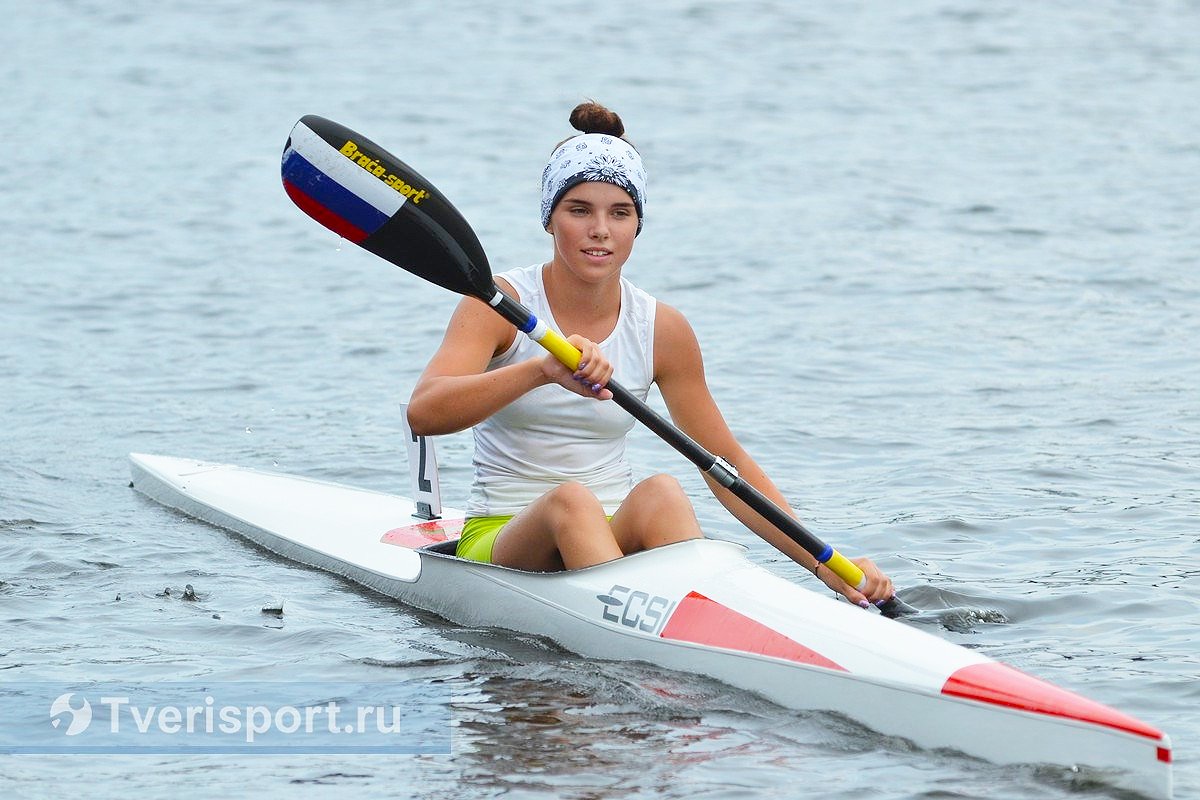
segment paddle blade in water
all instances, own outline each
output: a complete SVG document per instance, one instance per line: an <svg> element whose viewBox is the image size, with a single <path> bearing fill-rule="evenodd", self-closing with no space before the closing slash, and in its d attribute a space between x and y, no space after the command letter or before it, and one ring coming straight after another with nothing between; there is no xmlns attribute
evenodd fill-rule
<svg viewBox="0 0 1200 800"><path fill-rule="evenodd" d="M281 169L285 190L298 207L330 230L407 271L454 292L490 300L495 293L489 264L477 237L456 208L425 178L377 145L348 128L318 116L307 115L296 124L285 147Z"/></svg>

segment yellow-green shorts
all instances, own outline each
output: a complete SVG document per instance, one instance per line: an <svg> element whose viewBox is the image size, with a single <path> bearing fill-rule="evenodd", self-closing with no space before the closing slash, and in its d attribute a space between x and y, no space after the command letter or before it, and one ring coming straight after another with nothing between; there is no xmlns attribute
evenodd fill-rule
<svg viewBox="0 0 1200 800"><path fill-rule="evenodd" d="M492 553L495 541L504 527L516 515L501 515L469 518L465 522L456 549L456 557L492 564ZM606 515L610 522L613 515Z"/></svg>
<svg viewBox="0 0 1200 800"><path fill-rule="evenodd" d="M502 529L515 515L501 515L469 518L465 522L456 549L456 555L462 558L491 564L494 542Z"/></svg>

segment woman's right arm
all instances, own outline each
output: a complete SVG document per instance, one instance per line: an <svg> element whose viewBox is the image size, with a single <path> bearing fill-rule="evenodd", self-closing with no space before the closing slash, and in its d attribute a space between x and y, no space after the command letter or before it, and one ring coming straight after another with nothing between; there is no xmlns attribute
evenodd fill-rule
<svg viewBox="0 0 1200 800"><path fill-rule="evenodd" d="M527 392L548 382L538 359L532 359L488 372L486 368L491 358L505 351L512 343L516 334L515 328L482 302L473 298L463 298L448 324L443 341L420 377L409 401L408 414L409 425L414 434L427 436L457 432L477 424Z"/></svg>

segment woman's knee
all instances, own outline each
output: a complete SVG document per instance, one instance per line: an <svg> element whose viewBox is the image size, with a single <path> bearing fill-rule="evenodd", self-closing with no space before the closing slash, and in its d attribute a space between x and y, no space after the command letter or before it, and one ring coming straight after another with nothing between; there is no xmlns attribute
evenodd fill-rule
<svg viewBox="0 0 1200 800"><path fill-rule="evenodd" d="M685 504L690 507L691 503L682 485L677 478L668 474L658 474L645 479L637 487L638 493L652 498L655 503L671 505Z"/></svg>
<svg viewBox="0 0 1200 800"><path fill-rule="evenodd" d="M620 525L620 534L623 550L629 552L702 536L691 501L678 480L671 475L661 474L646 479L638 485L622 507Z"/></svg>
<svg viewBox="0 0 1200 800"><path fill-rule="evenodd" d="M598 513L603 515L603 507L599 500L588 488L577 482L566 482L549 491L543 498L549 510L550 514L566 522L576 521L581 514Z"/></svg>

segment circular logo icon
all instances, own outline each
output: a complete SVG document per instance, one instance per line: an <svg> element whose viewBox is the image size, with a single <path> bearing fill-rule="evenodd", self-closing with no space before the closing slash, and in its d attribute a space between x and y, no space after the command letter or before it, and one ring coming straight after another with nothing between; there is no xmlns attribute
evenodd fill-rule
<svg viewBox="0 0 1200 800"><path fill-rule="evenodd" d="M51 726L57 729L63 721L61 715L69 712L71 716L65 732L65 736L75 736L86 730L90 724L92 717L91 705L85 697L80 708L73 707L70 702L75 693L64 693L55 699L50 707Z"/></svg>

